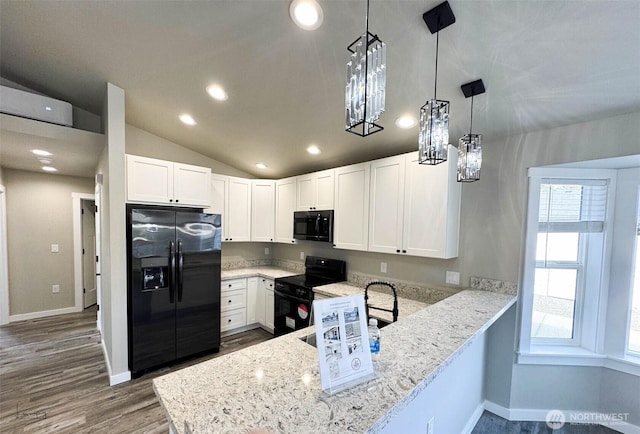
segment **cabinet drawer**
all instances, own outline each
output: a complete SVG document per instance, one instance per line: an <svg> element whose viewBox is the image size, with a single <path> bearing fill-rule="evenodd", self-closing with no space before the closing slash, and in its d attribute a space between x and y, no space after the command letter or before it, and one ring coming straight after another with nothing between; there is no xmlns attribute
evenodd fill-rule
<svg viewBox="0 0 640 434"><path fill-rule="evenodd" d="M246 307L246 292L243 288L239 290L231 291L226 291L221 294L221 312L224 312L232 310Z"/></svg>
<svg viewBox="0 0 640 434"><path fill-rule="evenodd" d="M238 309L221 314L221 331L226 331L245 326L246 324L246 309L242 308L243 309Z"/></svg>
<svg viewBox="0 0 640 434"><path fill-rule="evenodd" d="M246 287L246 281L245 277L240 279L235 279L225 280L221 281L221 290L224 297L224 292L229 291L231 291L241 289L245 289Z"/></svg>

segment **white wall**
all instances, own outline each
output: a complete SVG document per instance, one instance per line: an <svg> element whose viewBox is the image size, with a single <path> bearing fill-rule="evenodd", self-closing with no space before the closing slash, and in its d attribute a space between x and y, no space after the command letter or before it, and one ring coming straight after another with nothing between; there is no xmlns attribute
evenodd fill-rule
<svg viewBox="0 0 640 434"><path fill-rule="evenodd" d="M128 368L127 303L125 201L125 116L124 91L108 82L106 95L105 131L107 147L100 159L98 170L104 177L101 217L102 279L102 290L100 306L103 311L103 335L111 384L126 381L131 377Z"/></svg>
<svg viewBox="0 0 640 434"><path fill-rule="evenodd" d="M508 408L510 404L512 375L511 374L514 358L514 347L516 328L516 316L517 308L515 303L508 311L491 326L487 332L487 339L485 359L484 385L485 399L503 407Z"/></svg>

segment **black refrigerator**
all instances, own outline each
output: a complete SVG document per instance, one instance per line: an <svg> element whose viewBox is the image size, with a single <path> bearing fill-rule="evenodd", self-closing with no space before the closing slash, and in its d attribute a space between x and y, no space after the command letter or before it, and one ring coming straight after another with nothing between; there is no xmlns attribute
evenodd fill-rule
<svg viewBox="0 0 640 434"><path fill-rule="evenodd" d="M129 368L135 378L146 371L192 355L219 350L220 342L220 278L221 256L221 215L203 214L197 210L129 205L127 207Z"/></svg>

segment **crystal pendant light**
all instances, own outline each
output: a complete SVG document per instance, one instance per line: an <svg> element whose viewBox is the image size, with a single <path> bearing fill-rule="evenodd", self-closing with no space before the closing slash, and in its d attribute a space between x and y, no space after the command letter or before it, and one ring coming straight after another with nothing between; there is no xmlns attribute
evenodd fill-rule
<svg viewBox="0 0 640 434"><path fill-rule="evenodd" d="M473 82L462 85L461 88L466 98L471 97L471 114L469 134L464 136L459 139L458 150L457 177L457 182L473 182L479 180L482 161L482 134L472 134L473 120L473 98L474 96L485 92L485 87L481 79Z"/></svg>
<svg viewBox="0 0 640 434"><path fill-rule="evenodd" d="M385 110L386 64L386 45L377 36L369 32L369 0L367 0L365 33L347 47L351 56L346 68L345 109L346 131L356 134L363 137L385 129L376 123Z"/></svg>
<svg viewBox="0 0 640 434"><path fill-rule="evenodd" d="M449 101L437 100L437 77L439 42L439 31L447 27L455 22L455 18L448 2L446 1L423 14L423 19L431 32L436 34L436 47L434 93L434 98L428 101L421 107L419 120L420 122L418 143L419 147L419 163L435 165L447 161L447 150L449 142L448 126L449 122Z"/></svg>

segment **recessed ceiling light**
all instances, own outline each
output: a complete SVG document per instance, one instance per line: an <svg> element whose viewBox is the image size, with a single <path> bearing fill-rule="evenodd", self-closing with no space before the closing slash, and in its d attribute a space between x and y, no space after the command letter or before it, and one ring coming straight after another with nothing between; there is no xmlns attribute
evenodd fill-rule
<svg viewBox="0 0 640 434"><path fill-rule="evenodd" d="M43 166L42 169L43 171L52 172L56 172L57 170L57 169L51 166Z"/></svg>
<svg viewBox="0 0 640 434"><path fill-rule="evenodd" d="M263 163L258 163L255 165L258 169L262 169L263 170L267 168L267 166Z"/></svg>
<svg viewBox="0 0 640 434"><path fill-rule="evenodd" d="M312 145L307 148L307 152L313 155L321 154L319 153L321 152L320 150L316 145Z"/></svg>
<svg viewBox="0 0 640 434"><path fill-rule="evenodd" d="M38 157L38 161L39 161L43 164L48 165L52 164L53 160L53 159L45 157Z"/></svg>
<svg viewBox="0 0 640 434"><path fill-rule="evenodd" d="M220 86L216 84L212 84L214 85L211 85L206 88L207 92L210 96L216 100L220 101L224 101L228 99L228 95L226 91Z"/></svg>
<svg viewBox="0 0 640 434"><path fill-rule="evenodd" d="M188 114L181 114L179 117L179 118L184 124L189 125L191 126L196 125L196 121L193 118L193 117Z"/></svg>
<svg viewBox="0 0 640 434"><path fill-rule="evenodd" d="M411 115L404 115L398 118L397 118L395 122L396 126L402 129L408 129L413 127L417 125L417 121L416 118Z"/></svg>
<svg viewBox="0 0 640 434"><path fill-rule="evenodd" d="M30 151L34 154L38 156L49 156L53 155L49 152L44 150L37 149L33 149L35 150Z"/></svg>
<svg viewBox="0 0 640 434"><path fill-rule="evenodd" d="M315 30L323 23L323 11L319 4L314 0L292 0L289 11L292 19L297 26L305 30Z"/></svg>

